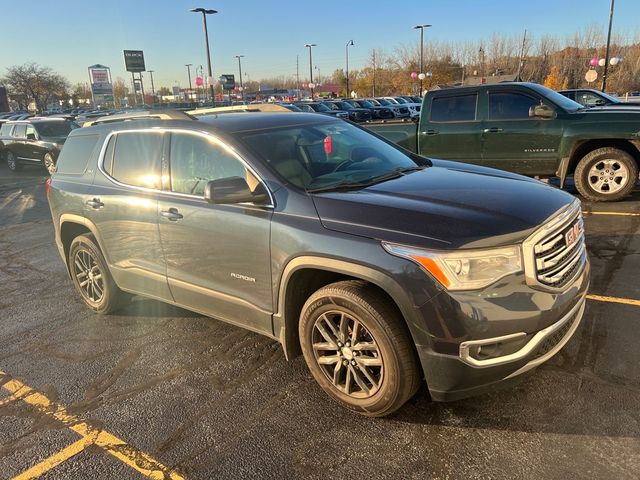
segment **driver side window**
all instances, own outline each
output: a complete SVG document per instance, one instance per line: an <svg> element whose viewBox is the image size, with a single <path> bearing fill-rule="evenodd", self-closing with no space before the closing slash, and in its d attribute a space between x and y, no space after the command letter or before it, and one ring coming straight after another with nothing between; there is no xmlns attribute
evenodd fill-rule
<svg viewBox="0 0 640 480"><path fill-rule="evenodd" d="M171 190L174 192L199 196L203 196L205 187L209 181L232 177L239 177L245 179L253 191L258 182L255 178L234 155L210 138L186 133L172 133L170 151L170 170Z"/></svg>

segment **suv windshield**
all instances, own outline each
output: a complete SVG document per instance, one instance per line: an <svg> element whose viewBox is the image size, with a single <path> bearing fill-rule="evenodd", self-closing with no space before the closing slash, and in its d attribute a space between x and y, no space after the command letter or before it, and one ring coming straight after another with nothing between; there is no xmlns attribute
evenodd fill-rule
<svg viewBox="0 0 640 480"><path fill-rule="evenodd" d="M35 128L41 137L60 137L67 136L73 129L78 128L78 125L73 122L61 121L53 121L49 122L39 122L33 124Z"/></svg>
<svg viewBox="0 0 640 480"><path fill-rule="evenodd" d="M392 104L391 102L385 99L377 99L377 102L382 105L384 106L388 106Z"/></svg>
<svg viewBox="0 0 640 480"><path fill-rule="evenodd" d="M579 103L576 102L553 90L538 84L528 84L531 88L547 98L558 106L569 112L572 112L586 108Z"/></svg>
<svg viewBox="0 0 640 480"><path fill-rule="evenodd" d="M320 103L316 104L309 104L310 107L317 112L324 112L331 111L331 109L325 105Z"/></svg>
<svg viewBox="0 0 640 480"><path fill-rule="evenodd" d="M428 160L415 160L401 150L379 139L356 126L343 122L331 122L311 125L283 127L257 133L253 132L239 133L238 138L286 181L298 187L311 191L329 190L343 188L360 188L392 178L429 165Z"/></svg>

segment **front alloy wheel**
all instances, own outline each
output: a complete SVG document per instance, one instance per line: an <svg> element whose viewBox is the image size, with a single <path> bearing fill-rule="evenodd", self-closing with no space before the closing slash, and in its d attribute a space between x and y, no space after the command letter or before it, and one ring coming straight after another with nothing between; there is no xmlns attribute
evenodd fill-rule
<svg viewBox="0 0 640 480"><path fill-rule="evenodd" d="M90 251L81 248L76 250L72 269L78 283L79 289L85 301L98 306L103 299L105 291L103 274L96 260Z"/></svg>
<svg viewBox="0 0 640 480"><path fill-rule="evenodd" d="M384 363L377 344L370 332L360 321L346 313L338 311L330 311L321 315L315 322L312 336L313 348L315 359L322 369L327 378L335 388L354 398L369 398L377 392L383 380L384 370Z"/></svg>
<svg viewBox="0 0 640 480"><path fill-rule="evenodd" d="M56 170L56 165L52 154L50 153L46 153L48 154L45 154L43 159L43 163L49 174L52 175Z"/></svg>
<svg viewBox="0 0 640 480"><path fill-rule="evenodd" d="M355 280L348 280L334 283L321 288L309 297L302 308L299 326L300 345L306 362L314 378L327 394L347 408L368 416L385 416L400 408L419 388L421 377L414 346L404 319L393 302L378 288L366 282Z"/></svg>
<svg viewBox="0 0 640 480"><path fill-rule="evenodd" d="M604 159L594 164L589 170L588 177L590 186L594 191L605 194L613 194L620 190L626 185L629 180L629 171L624 164L615 159Z"/></svg>

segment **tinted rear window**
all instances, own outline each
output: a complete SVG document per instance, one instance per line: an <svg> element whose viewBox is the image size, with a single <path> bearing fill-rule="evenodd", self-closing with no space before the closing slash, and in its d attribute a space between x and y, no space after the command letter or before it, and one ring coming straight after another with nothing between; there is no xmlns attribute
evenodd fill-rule
<svg viewBox="0 0 640 480"><path fill-rule="evenodd" d="M83 135L81 136L73 136L66 141L59 157L56 170L58 173L75 175L83 174L95 148L99 137L98 135Z"/></svg>
<svg viewBox="0 0 640 480"><path fill-rule="evenodd" d="M476 119L476 114L477 94L472 94L441 97L437 97L432 100L431 113L430 121L441 122L449 122L472 121Z"/></svg>
<svg viewBox="0 0 640 480"><path fill-rule="evenodd" d="M130 185L156 189L161 188L161 162L163 143L163 132L138 132L132 133L122 132L117 135L111 173L112 177L122 183Z"/></svg>
<svg viewBox="0 0 640 480"><path fill-rule="evenodd" d="M26 138L26 124L19 124L15 126L12 136L18 138Z"/></svg>
<svg viewBox="0 0 640 480"><path fill-rule="evenodd" d="M8 124L3 124L1 128L0 126L0 136L9 136L9 132L11 131L12 125Z"/></svg>

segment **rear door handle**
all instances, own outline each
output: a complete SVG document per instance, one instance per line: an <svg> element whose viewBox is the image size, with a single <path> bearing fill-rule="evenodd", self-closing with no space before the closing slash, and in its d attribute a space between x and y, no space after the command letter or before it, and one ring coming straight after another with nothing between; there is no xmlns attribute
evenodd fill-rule
<svg viewBox="0 0 640 480"><path fill-rule="evenodd" d="M166 218L171 221L175 221L179 220L183 218L183 215L179 213L177 209L175 208L170 208L166 211L161 211L160 214L162 217Z"/></svg>
<svg viewBox="0 0 640 480"><path fill-rule="evenodd" d="M102 208L104 205L103 201L102 203L98 198L94 198L85 202L85 205L97 210L98 209Z"/></svg>
<svg viewBox="0 0 640 480"><path fill-rule="evenodd" d="M503 132L503 129L501 128L494 127L490 128L486 128L482 131L485 133L498 133Z"/></svg>
<svg viewBox="0 0 640 480"><path fill-rule="evenodd" d="M423 133L427 135L435 135L439 134L439 131L433 129L429 129L424 132Z"/></svg>

